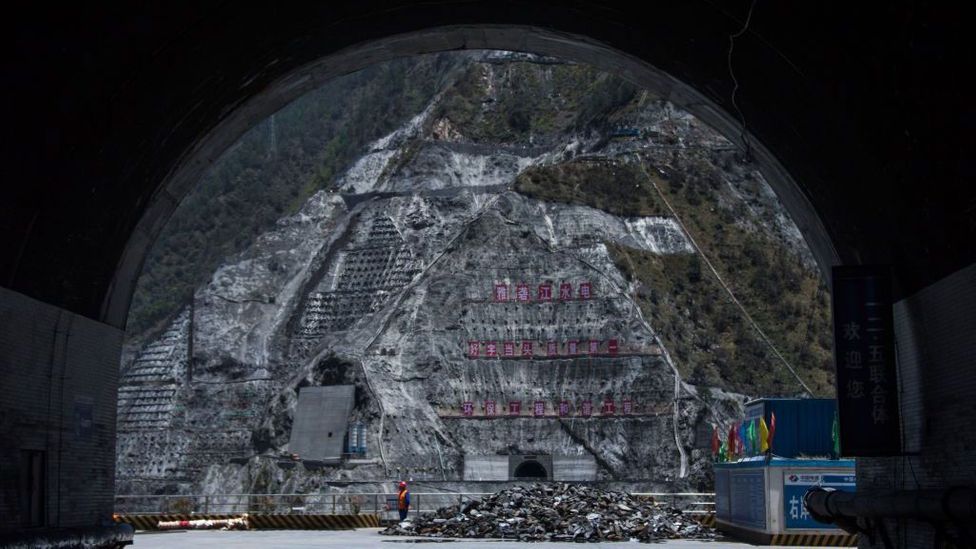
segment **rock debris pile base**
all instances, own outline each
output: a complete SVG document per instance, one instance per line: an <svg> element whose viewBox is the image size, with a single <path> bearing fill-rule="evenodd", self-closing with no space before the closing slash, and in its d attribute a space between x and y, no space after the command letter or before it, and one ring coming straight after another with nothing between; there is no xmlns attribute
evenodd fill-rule
<svg viewBox="0 0 976 549"><path fill-rule="evenodd" d="M667 539L714 539L715 531L674 508L656 505L650 500L642 500L623 493L606 491L591 487L565 484L535 484L530 487L513 487L478 500L442 508L434 512L387 528L380 534L414 536L470 538L504 538L525 541L567 541L590 542L635 540L645 542Z"/></svg>

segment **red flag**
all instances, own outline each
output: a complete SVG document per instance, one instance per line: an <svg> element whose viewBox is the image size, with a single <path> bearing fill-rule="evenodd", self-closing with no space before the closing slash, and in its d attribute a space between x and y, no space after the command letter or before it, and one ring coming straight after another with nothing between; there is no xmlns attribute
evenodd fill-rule
<svg viewBox="0 0 976 549"><path fill-rule="evenodd" d="M775 412L771 412L771 419L769 427L769 432L767 442L769 450L772 454L773 442L776 426L776 421Z"/></svg>
<svg viewBox="0 0 976 549"><path fill-rule="evenodd" d="M730 425L728 436L727 453L727 460L730 461L732 460L735 454L736 444L736 427L734 423Z"/></svg>
<svg viewBox="0 0 976 549"><path fill-rule="evenodd" d="M712 453L713 457L717 456L720 448L720 443L718 430L718 426L713 426L713 434L711 442Z"/></svg>

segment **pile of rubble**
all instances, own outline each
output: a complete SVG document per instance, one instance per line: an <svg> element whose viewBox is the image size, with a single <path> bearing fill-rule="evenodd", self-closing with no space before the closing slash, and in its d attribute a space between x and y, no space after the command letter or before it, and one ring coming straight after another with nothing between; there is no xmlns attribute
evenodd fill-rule
<svg viewBox="0 0 976 549"><path fill-rule="evenodd" d="M639 499L623 493L611 492L585 486L562 484L535 484L527 487L517 486L474 501L442 508L437 511L387 528L380 534L437 537L478 538L505 538L526 541L566 541L589 542L634 540L644 542L666 539L711 539L715 537L714 531L677 509L659 505L648 499Z"/></svg>

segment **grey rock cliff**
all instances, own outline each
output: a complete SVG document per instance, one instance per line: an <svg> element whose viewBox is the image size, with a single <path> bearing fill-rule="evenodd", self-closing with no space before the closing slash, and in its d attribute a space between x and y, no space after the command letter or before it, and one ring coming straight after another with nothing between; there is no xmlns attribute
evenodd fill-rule
<svg viewBox="0 0 976 549"><path fill-rule="evenodd" d="M693 250L678 224L670 217L623 218L591 207L538 201L509 190L517 175L526 168L583 155L623 163L636 151L672 164L683 160L657 147L574 134L547 148L507 147L439 140L430 132L445 128L428 120L433 105L395 132L375 143L339 181L336 190L316 193L296 215L284 218L249 249L219 268L162 336L132 352L135 360L124 366L120 393L118 485L119 493L213 493L314 490L330 480L381 481L405 474L454 483L461 481L465 458L520 453L592 457L598 466L595 480L641 482L650 489L692 489L708 475L701 432L740 406L744 397L715 390L708 399L683 381L656 333L655 317L645 317L635 300L636 288L616 266L606 246L611 242L653 254L692 254ZM325 384L355 384L356 400L351 420L367 423L368 458L351 467L281 469L274 459L286 450L299 387ZM747 200L756 215L743 221L795 245L799 234L781 212L760 177L730 166L727 176L728 200ZM664 102L647 102L641 115L648 128L670 123L682 140L675 145L727 149L729 143ZM496 342L500 356L509 340L518 345L512 357L468 357L470 342ZM564 281L573 284L573 300L537 301L538 285L551 284L555 294ZM495 285L505 285L510 293L527 283L532 301L494 302ZM613 400L618 409L613 417L598 414L603 400ZM510 401L522 402L520 417L506 418ZM545 417L531 417L533 402L545 401ZM495 401L500 417L485 417L485 401ZM596 408L592 418L577 414L587 400ZM591 284L592 299L578 299L582 282ZM560 418L556 411L560 402L568 401L572 414ZM464 401L475 403L471 418L460 412ZM549 341L557 342L560 356L547 356ZM569 356L569 341L579 341L579 356ZM634 407L630 416L620 414L624 399ZM521 341L533 344L530 356L522 356ZM590 355L588 341L598 342ZM615 339L616 355L607 347Z"/></svg>

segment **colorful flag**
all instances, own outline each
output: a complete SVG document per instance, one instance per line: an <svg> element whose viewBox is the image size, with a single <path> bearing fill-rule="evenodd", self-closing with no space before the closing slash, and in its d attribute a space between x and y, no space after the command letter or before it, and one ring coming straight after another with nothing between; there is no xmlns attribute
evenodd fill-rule
<svg viewBox="0 0 976 549"><path fill-rule="evenodd" d="M721 444L717 426L713 426L713 434L711 442L711 446L713 459L717 458L718 453L720 449Z"/></svg>
<svg viewBox="0 0 976 549"><path fill-rule="evenodd" d="M746 446L745 446L747 438L748 437L746 423L741 421L738 425L737 439L737 452L740 456L744 456L746 453Z"/></svg>
<svg viewBox="0 0 976 549"><path fill-rule="evenodd" d="M759 425L758 434L760 441L760 453L765 454L769 449L769 430L763 417L759 417Z"/></svg>
<svg viewBox="0 0 976 549"><path fill-rule="evenodd" d="M775 412L771 412L771 419L769 427L768 441L767 442L769 451L772 453L776 426L776 419Z"/></svg>
<svg viewBox="0 0 976 549"><path fill-rule="evenodd" d="M727 454L727 460L732 461L735 454L736 444L736 425L733 423L730 427L728 435Z"/></svg>
<svg viewBox="0 0 976 549"><path fill-rule="evenodd" d="M723 462L727 461L727 443L723 440L720 444L718 455L717 457L719 462Z"/></svg>
<svg viewBox="0 0 976 549"><path fill-rule="evenodd" d="M743 445L745 448L745 453L748 457L752 455L752 420L750 419L745 425L746 437Z"/></svg>
<svg viewBox="0 0 976 549"><path fill-rule="evenodd" d="M839 412L835 411L831 432L832 436L834 458L840 458L840 435L839 418L838 413Z"/></svg>

